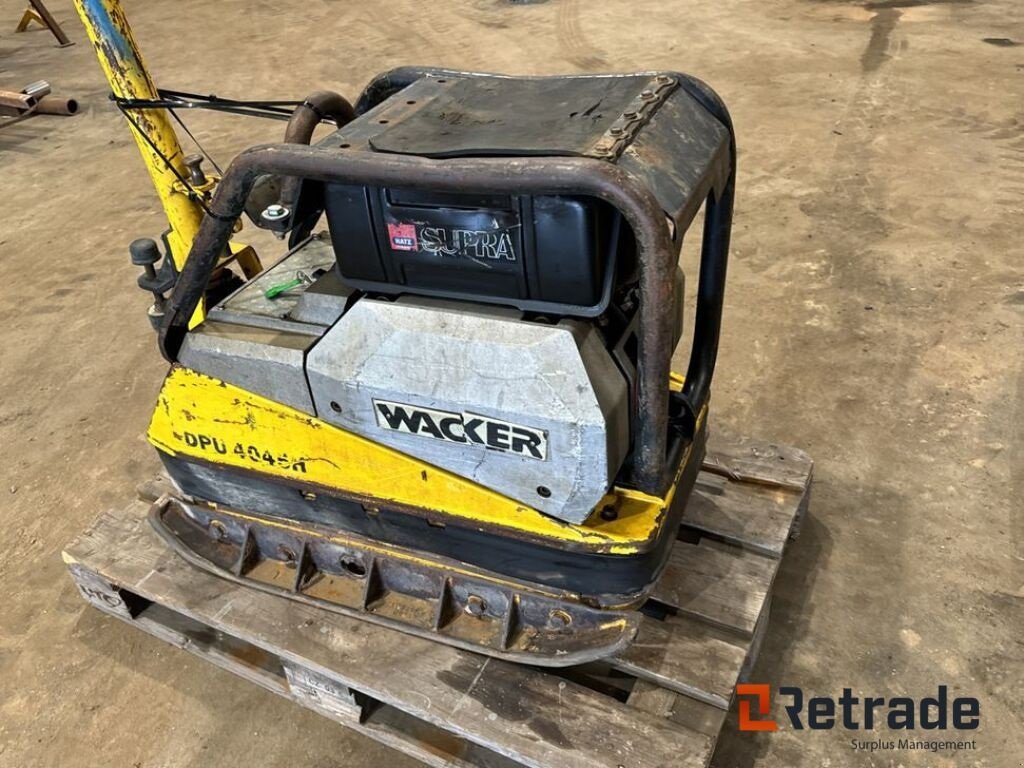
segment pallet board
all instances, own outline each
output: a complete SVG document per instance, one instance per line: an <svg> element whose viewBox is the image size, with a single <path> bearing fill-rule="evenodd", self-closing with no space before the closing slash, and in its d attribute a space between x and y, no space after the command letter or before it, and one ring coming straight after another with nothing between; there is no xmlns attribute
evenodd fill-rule
<svg viewBox="0 0 1024 768"><path fill-rule="evenodd" d="M250 681L433 766L491 768L701 767L708 764L737 681L752 662L768 621L767 602L786 543L806 505L812 463L800 451L750 440L718 440L709 451L709 471L702 472L677 544L633 645L617 658L563 670L534 668L489 658L237 585L192 567L166 549L145 520L149 505L139 500L121 510L105 514L65 549L64 558L83 597L96 608ZM716 519L714 509L724 509L726 519Z"/></svg>

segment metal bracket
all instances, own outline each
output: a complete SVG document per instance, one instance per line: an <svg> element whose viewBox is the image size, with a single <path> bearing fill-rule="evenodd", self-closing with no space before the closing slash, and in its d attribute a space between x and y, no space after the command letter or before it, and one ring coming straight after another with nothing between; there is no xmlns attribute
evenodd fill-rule
<svg viewBox="0 0 1024 768"><path fill-rule="evenodd" d="M634 139L642 126L646 124L665 101L678 84L676 79L668 75L657 75L648 83L600 138L594 144L588 154L597 158L611 160L617 158L621 153Z"/></svg>

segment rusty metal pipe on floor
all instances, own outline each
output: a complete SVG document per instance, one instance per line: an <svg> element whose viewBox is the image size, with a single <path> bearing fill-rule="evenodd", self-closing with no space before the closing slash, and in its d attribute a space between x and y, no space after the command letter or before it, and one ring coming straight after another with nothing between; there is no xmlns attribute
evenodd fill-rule
<svg viewBox="0 0 1024 768"><path fill-rule="evenodd" d="M79 105L76 99L47 95L39 100L36 107L36 113L40 114L69 116L77 113L79 109Z"/></svg>
<svg viewBox="0 0 1024 768"><path fill-rule="evenodd" d="M35 96L28 94L0 90L0 106L19 111L28 111L37 106L38 101Z"/></svg>

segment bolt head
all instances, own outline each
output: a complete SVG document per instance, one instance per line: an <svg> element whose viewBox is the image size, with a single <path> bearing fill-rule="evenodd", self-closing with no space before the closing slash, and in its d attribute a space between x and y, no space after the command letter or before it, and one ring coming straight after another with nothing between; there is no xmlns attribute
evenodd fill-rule
<svg viewBox="0 0 1024 768"><path fill-rule="evenodd" d="M290 213L288 208L278 204L271 204L262 212L261 216L264 220L271 221L279 221L287 217Z"/></svg>

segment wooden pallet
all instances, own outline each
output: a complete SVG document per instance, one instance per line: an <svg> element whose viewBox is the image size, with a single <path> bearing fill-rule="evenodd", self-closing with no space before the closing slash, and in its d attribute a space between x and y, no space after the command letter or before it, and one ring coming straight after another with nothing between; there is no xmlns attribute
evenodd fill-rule
<svg viewBox="0 0 1024 768"><path fill-rule="evenodd" d="M753 664L767 625L771 590L788 539L794 535L808 500L812 463L802 451L753 440L713 439L669 564L648 605L657 616L645 617L635 642L619 658L560 670L534 668L485 657L230 583L192 567L166 549L146 522L147 502L137 501L115 513L106 513L65 549L64 558L83 597L98 609L437 768L595 768L694 767L707 766L738 682Z"/></svg>

